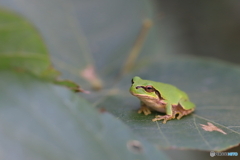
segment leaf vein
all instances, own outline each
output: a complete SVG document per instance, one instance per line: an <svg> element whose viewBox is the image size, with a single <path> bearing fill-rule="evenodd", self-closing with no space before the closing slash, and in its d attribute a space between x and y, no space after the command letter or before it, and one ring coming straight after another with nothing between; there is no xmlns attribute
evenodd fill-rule
<svg viewBox="0 0 240 160"><path fill-rule="evenodd" d="M201 133L199 129L199 128L196 123L196 119L194 115L193 117L193 121L196 128L200 136L208 147L211 148L213 148L211 146Z"/></svg>
<svg viewBox="0 0 240 160"><path fill-rule="evenodd" d="M158 122L156 120L156 122L159 132L162 136L168 145L169 146L170 146L170 142L169 141L162 131L160 127Z"/></svg>

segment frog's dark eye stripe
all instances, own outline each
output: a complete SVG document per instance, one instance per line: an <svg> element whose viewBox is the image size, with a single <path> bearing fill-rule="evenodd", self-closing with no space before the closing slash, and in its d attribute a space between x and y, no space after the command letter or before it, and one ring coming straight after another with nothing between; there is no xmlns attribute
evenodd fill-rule
<svg viewBox="0 0 240 160"><path fill-rule="evenodd" d="M137 86L136 89L143 88L145 91L150 93L151 92L155 92L155 93L159 98L160 99L165 99L161 96L160 92L159 92L153 87L149 85L147 86Z"/></svg>
<svg viewBox="0 0 240 160"><path fill-rule="evenodd" d="M155 90L152 86L148 85L149 86L145 86L144 88L146 92L154 92Z"/></svg>
<svg viewBox="0 0 240 160"><path fill-rule="evenodd" d="M137 86L136 89L142 88L147 92L154 92L155 90L152 86L148 85L149 86Z"/></svg>
<svg viewBox="0 0 240 160"><path fill-rule="evenodd" d="M161 94L156 90L155 89L155 94L158 95L159 99L165 99L163 98L162 98Z"/></svg>

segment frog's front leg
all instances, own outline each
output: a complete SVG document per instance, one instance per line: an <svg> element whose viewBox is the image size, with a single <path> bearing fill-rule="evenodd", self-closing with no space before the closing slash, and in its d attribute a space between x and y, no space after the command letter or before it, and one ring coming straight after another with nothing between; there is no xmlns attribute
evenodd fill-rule
<svg viewBox="0 0 240 160"><path fill-rule="evenodd" d="M166 106L166 115L163 116L159 115L158 115L153 119L151 120L154 121L163 120L164 125L167 121L175 118L172 113L173 113L172 110L172 105L169 103L167 103Z"/></svg>
<svg viewBox="0 0 240 160"><path fill-rule="evenodd" d="M147 107L145 103L141 102L141 107L138 111L139 115L140 113L144 113L144 115L146 115L151 114L151 110Z"/></svg>

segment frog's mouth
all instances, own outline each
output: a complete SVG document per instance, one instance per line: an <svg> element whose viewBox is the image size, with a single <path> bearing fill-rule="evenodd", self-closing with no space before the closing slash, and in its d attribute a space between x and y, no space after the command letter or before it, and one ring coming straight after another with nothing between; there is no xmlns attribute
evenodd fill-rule
<svg viewBox="0 0 240 160"><path fill-rule="evenodd" d="M157 98L150 96L142 94L132 94L135 96L140 98L153 99L157 99Z"/></svg>
<svg viewBox="0 0 240 160"><path fill-rule="evenodd" d="M131 94L137 97L141 97L145 98L149 97L149 96L142 94L135 94L134 92L130 91Z"/></svg>

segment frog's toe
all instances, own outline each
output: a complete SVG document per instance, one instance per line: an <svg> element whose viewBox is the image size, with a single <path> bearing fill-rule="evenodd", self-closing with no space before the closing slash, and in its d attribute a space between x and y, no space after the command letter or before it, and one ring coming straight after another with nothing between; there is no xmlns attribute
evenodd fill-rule
<svg viewBox="0 0 240 160"><path fill-rule="evenodd" d="M148 115L152 113L150 112L152 111L148 110L144 112L143 111L144 115Z"/></svg>
<svg viewBox="0 0 240 160"><path fill-rule="evenodd" d="M151 120L154 122L159 120L163 120L164 125L168 120L170 120L174 118L174 117L170 115L166 115L162 116L158 115L153 119Z"/></svg>
<svg viewBox="0 0 240 160"><path fill-rule="evenodd" d="M152 119L152 121L156 121L164 119L164 116L157 115L157 117L156 115L154 119Z"/></svg>
<svg viewBox="0 0 240 160"><path fill-rule="evenodd" d="M179 113L177 117L178 121L180 119L185 115L183 114Z"/></svg>
<svg viewBox="0 0 240 160"><path fill-rule="evenodd" d="M145 107L141 107L138 111L139 115L140 113L144 113L144 115L152 114L151 113L151 112L149 108Z"/></svg>

